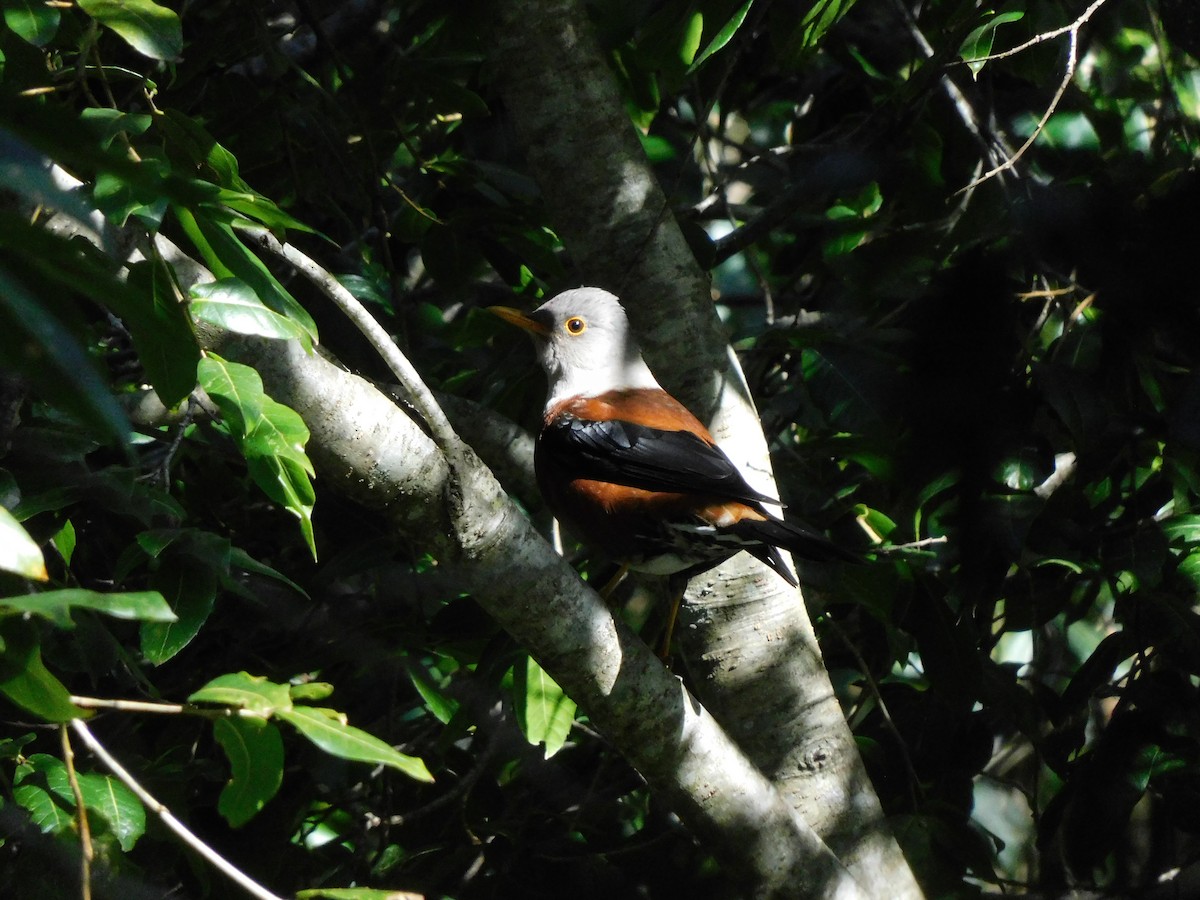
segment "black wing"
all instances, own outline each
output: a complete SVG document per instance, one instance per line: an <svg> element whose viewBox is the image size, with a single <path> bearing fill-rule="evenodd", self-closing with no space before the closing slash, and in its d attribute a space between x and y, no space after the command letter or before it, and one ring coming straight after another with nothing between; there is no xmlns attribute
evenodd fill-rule
<svg viewBox="0 0 1200 900"><path fill-rule="evenodd" d="M545 427L539 438L537 450L542 459L572 477L610 482L653 491L695 493L752 503L765 502L774 504L778 501L753 489L722 450L689 432L661 430L620 420L587 421L565 414Z"/></svg>

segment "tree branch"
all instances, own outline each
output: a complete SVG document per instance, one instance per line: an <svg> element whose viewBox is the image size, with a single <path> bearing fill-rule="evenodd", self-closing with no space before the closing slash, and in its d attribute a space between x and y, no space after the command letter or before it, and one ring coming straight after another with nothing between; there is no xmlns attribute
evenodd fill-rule
<svg viewBox="0 0 1200 900"><path fill-rule="evenodd" d="M170 810L146 790L107 750L94 736L82 720L75 719L70 722L71 728L111 772L123 783L182 841L209 862L223 874L259 900L284 900L252 879L204 842L173 815Z"/></svg>
<svg viewBox="0 0 1200 900"><path fill-rule="evenodd" d="M203 344L229 358L253 364L271 396L298 411L310 430L309 453L326 482L389 516L402 533L455 569L482 607L537 658L683 821L740 870L763 897L861 897L864 891L822 840L791 807L680 682L549 546L465 444L459 464L454 470L429 436L371 384L294 342L242 336L197 325ZM164 257L182 252L159 235L155 240ZM210 278L202 268L187 269L190 278Z"/></svg>
<svg viewBox="0 0 1200 900"><path fill-rule="evenodd" d="M664 385L708 421L712 433L757 488L773 490L767 446L746 382L713 309L707 275L697 264L671 214L627 114L605 53L597 46L584 5L576 0L531 0L525 4L500 4L494 33L496 78L509 114L543 192L551 222L588 282L612 289L622 299L650 363ZM867 896L915 897L921 894L888 828L823 665L811 624L798 593L743 554L690 582L680 635L698 693L742 748L861 883Z"/></svg>

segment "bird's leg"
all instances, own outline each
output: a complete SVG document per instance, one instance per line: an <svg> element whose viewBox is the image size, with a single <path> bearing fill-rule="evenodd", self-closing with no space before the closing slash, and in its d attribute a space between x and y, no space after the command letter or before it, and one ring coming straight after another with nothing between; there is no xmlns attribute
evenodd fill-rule
<svg viewBox="0 0 1200 900"><path fill-rule="evenodd" d="M624 579L630 570L628 564L622 564L617 571L599 591L599 595L606 603L610 603L612 594Z"/></svg>
<svg viewBox="0 0 1200 900"><path fill-rule="evenodd" d="M687 572L670 576L668 580L669 604L667 611L667 616L657 653L660 659L666 662L669 658L673 635L689 579Z"/></svg>

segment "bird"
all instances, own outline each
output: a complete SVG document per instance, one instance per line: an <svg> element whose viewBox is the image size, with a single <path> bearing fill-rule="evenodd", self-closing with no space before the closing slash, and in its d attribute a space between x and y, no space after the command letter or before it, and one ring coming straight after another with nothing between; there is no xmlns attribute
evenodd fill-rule
<svg viewBox="0 0 1200 900"><path fill-rule="evenodd" d="M549 509L569 532L626 570L686 580L746 550L794 587L798 580L780 553L781 549L815 561L859 559L810 526L770 514L764 505L780 502L752 487L702 422L662 387L646 363L618 297L599 287L582 287L561 292L530 313L503 306L488 307L491 314L530 333L549 386L534 455L535 479Z"/></svg>

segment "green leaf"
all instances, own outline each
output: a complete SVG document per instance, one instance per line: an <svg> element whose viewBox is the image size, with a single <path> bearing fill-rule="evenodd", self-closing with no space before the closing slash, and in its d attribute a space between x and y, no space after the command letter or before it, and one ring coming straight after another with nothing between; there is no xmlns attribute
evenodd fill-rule
<svg viewBox="0 0 1200 900"><path fill-rule="evenodd" d="M862 504L857 504L854 508L855 515L862 522L875 534L885 540L896 530L896 524L892 519L882 512Z"/></svg>
<svg viewBox="0 0 1200 900"><path fill-rule="evenodd" d="M279 456L295 462L310 476L315 472L303 450L311 435L300 415L290 408L264 395L261 406L261 416L254 424L246 436L243 449L247 456L259 456L264 457Z"/></svg>
<svg viewBox="0 0 1200 900"><path fill-rule="evenodd" d="M314 229L290 215L268 198L251 190L246 186L245 190L235 191L223 188L217 196L218 201L224 206L260 223L274 233L278 234L290 229L325 237Z"/></svg>
<svg viewBox="0 0 1200 900"><path fill-rule="evenodd" d="M191 209L176 205L175 212L185 232L201 254L206 264L218 279L237 277L244 281L267 307L297 323L304 333L301 342L308 352L317 340L317 328L311 317L254 253L243 244L232 225L232 214L207 207Z"/></svg>
<svg viewBox="0 0 1200 900"><path fill-rule="evenodd" d="M287 586L303 597L309 599L309 594L301 586L277 570L253 558L245 551L237 547L231 547L230 554L230 566L235 569L269 578Z"/></svg>
<svg viewBox="0 0 1200 900"><path fill-rule="evenodd" d="M0 692L15 704L49 722L63 722L89 714L71 704L69 691L46 668L43 662L36 628L29 621L15 617L0 618Z"/></svg>
<svg viewBox="0 0 1200 900"><path fill-rule="evenodd" d="M0 739L0 759L16 759L24 755L22 751L24 747L36 740L36 733L30 732L14 738L6 738Z"/></svg>
<svg viewBox="0 0 1200 900"><path fill-rule="evenodd" d="M15 770L14 777L14 796L44 832L59 832L74 827L76 801L65 764L58 758L44 754L34 754ZM134 793L116 778L103 774L76 771L76 778L85 807L91 816L99 816L112 834L116 837L123 851L131 851L145 831L145 809Z"/></svg>
<svg viewBox="0 0 1200 900"><path fill-rule="evenodd" d="M170 559L152 576L151 584L166 599L177 618L170 622L155 621L143 622L140 631L141 651L152 664L159 665L175 656L196 636L213 609L218 587L218 576L212 567L184 558Z"/></svg>
<svg viewBox="0 0 1200 900"><path fill-rule="evenodd" d="M63 589L0 599L0 605L24 612L41 615L60 627L69 628L74 627L69 611L72 607L89 609L120 619L166 622L174 622L177 618L160 593L153 591L108 594L84 589Z"/></svg>
<svg viewBox="0 0 1200 900"><path fill-rule="evenodd" d="M526 657L524 666L519 663L514 667L514 681L515 701L518 723L530 744L545 744L545 758L549 759L564 746L574 720L576 705L532 657Z"/></svg>
<svg viewBox="0 0 1200 900"><path fill-rule="evenodd" d="M278 712L291 709L292 705L291 694L288 686L274 683L261 676L253 676L243 671L219 676L187 698L191 703L212 703L247 710L266 718Z"/></svg>
<svg viewBox="0 0 1200 900"><path fill-rule="evenodd" d="M301 326L264 305L245 282L237 278L226 278L214 282L198 284L191 289L190 309L194 317L232 332L278 339L306 340L306 336Z"/></svg>
<svg viewBox="0 0 1200 900"><path fill-rule="evenodd" d="M120 174L109 172L99 172L96 177L92 192L92 198L96 207L112 222L119 227L124 227L131 215L136 217L152 231L158 231L170 203L160 189L160 184L154 184L144 177L132 179ZM165 177L170 170L164 160L148 157L138 164L143 171L155 171Z"/></svg>
<svg viewBox="0 0 1200 900"><path fill-rule="evenodd" d="M347 724L337 711L301 706L285 711L279 711L278 716L293 725L304 737L329 754L349 760L392 767L417 780L432 782L433 778L422 760L399 752L386 743L364 731Z"/></svg>
<svg viewBox="0 0 1200 900"><path fill-rule="evenodd" d="M5 0L3 14L6 25L23 40L37 47L43 47L52 40L57 32L61 17L60 9L49 6L42 0Z"/></svg>
<svg viewBox="0 0 1200 900"><path fill-rule="evenodd" d="M266 720L241 717L216 719L213 724L214 736L230 761L231 777L219 796L218 811L235 829L248 822L277 792L282 783L284 758L283 743L277 728Z"/></svg>
<svg viewBox="0 0 1200 900"><path fill-rule="evenodd" d="M731 17L713 38L701 53L691 63L686 74L691 74L704 64L708 59L727 45L741 27L746 18L754 0L747 0L744 4L735 11ZM697 35L697 45L699 40L699 35Z"/></svg>
<svg viewBox="0 0 1200 900"><path fill-rule="evenodd" d="M200 385L220 409L222 417L235 440L241 443L262 416L262 407L264 394L261 376L251 367L227 361L214 354L209 354L199 363L198 372Z"/></svg>
<svg viewBox="0 0 1200 900"><path fill-rule="evenodd" d="M12 795L16 803L28 812L33 823L44 833L58 833L72 828L74 824L74 807L73 794L68 798L61 798L49 787L47 773L57 767L63 768L63 763L54 757L44 754L33 754L14 770Z"/></svg>
<svg viewBox="0 0 1200 900"><path fill-rule="evenodd" d="M457 701L443 693L428 676L424 669L416 665L408 664L406 670L415 687L430 711L442 724L448 724L458 710L460 705Z"/></svg>
<svg viewBox="0 0 1200 900"><path fill-rule="evenodd" d="M125 785L114 777L98 773L76 773L85 806L90 814L97 814L103 818L109 829L116 837L123 851L130 852L145 831L145 810L137 796ZM63 788L70 792L69 784L62 784ZM52 779L51 783L57 792L58 786Z"/></svg>
<svg viewBox="0 0 1200 900"><path fill-rule="evenodd" d="M335 691L332 684L325 682L304 682L296 684L289 685L289 691L293 700L308 701L318 701L326 699Z"/></svg>
<svg viewBox="0 0 1200 900"><path fill-rule="evenodd" d="M152 123L152 115L129 113L120 110L104 107L90 107L81 111L80 119L97 133L101 141L101 146L108 147L117 136L123 133L129 135L139 135L147 131Z"/></svg>
<svg viewBox="0 0 1200 900"><path fill-rule="evenodd" d="M316 496L310 482L315 470L303 449L310 435L301 417L293 410L275 401L263 392L261 378L251 367L229 362L211 354L199 366L200 383L221 410L230 432L246 459L249 472L257 485L272 499L283 506L300 520L301 529L314 560L317 556L311 518Z"/></svg>
<svg viewBox="0 0 1200 900"><path fill-rule="evenodd" d="M12 572L23 577L41 581L48 580L43 554L39 546L6 508L0 506L0 570Z"/></svg>
<svg viewBox="0 0 1200 900"><path fill-rule="evenodd" d="M790 67L802 65L806 57L811 54L832 27L846 15L854 4L855 0L812 0L806 12L797 23L793 9L782 7L770 7L768 27L779 32L781 45L780 54ZM852 56L856 55L854 46L851 42L848 48Z"/></svg>
<svg viewBox="0 0 1200 900"><path fill-rule="evenodd" d="M73 523L68 518L56 534L51 538L51 542L65 563L69 566L77 544L77 537Z"/></svg>
<svg viewBox="0 0 1200 900"><path fill-rule="evenodd" d="M960 47L959 55L968 65L972 73L976 77L986 64L986 59L991 53L996 30L1000 25L1020 20L1025 14L1021 11L1011 11L996 15L970 32Z"/></svg>
<svg viewBox="0 0 1200 900"><path fill-rule="evenodd" d="M180 19L176 13L149 0L79 0L79 6L86 13L115 32L140 53L153 59L168 60L176 59L182 51L182 35Z"/></svg>
<svg viewBox="0 0 1200 900"><path fill-rule="evenodd" d="M683 64L690 66L694 61L699 48L704 26L704 14L697 9L687 19L679 49L679 57Z"/></svg>
<svg viewBox="0 0 1200 900"><path fill-rule="evenodd" d="M170 273L162 261L157 259L138 262L129 267L128 283L138 292L138 303L130 305L119 311L132 336L135 348L150 382L163 404L169 408L179 403L195 389L197 381L197 366L201 358L200 349L190 321L184 308L176 298L176 288Z"/></svg>
<svg viewBox="0 0 1200 900"><path fill-rule="evenodd" d="M155 126L163 136L168 156L183 169L213 180L219 187L213 194L213 199L218 201L224 189L249 190L249 186L240 178L238 161L234 155L222 145L194 118L174 109L167 109L155 119Z"/></svg>

